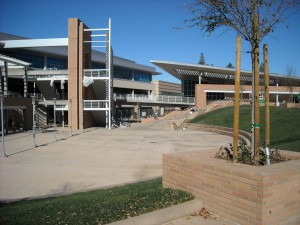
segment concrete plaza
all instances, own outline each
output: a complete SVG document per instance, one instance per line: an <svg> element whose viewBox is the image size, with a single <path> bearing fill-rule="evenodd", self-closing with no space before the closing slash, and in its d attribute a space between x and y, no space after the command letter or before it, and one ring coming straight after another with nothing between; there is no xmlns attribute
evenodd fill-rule
<svg viewBox="0 0 300 225"><path fill-rule="evenodd" d="M89 129L71 136L68 129L60 130L56 136L59 141L55 141L54 132L38 133L36 137L37 148L33 148L33 137L28 133L24 133L5 136L5 149L8 157L0 159L0 201L9 201L27 198L36 198L57 195L61 195L100 188L148 179L162 175L162 157L164 153L213 149L217 149L221 146L231 141L230 137L201 131L164 129L160 129L145 127L131 127L108 130L103 128Z"/></svg>

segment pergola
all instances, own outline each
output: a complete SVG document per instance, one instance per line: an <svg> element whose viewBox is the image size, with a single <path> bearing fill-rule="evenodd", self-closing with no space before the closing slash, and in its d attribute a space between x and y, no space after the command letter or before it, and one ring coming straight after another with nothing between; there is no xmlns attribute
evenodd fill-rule
<svg viewBox="0 0 300 225"><path fill-rule="evenodd" d="M21 60L17 59L4 55L0 54L0 78L1 76L0 83L0 92L3 96L7 96L8 94L8 70L11 69L18 69L23 68L24 70L23 80L24 82L24 97L27 97L27 73L28 67L32 64Z"/></svg>

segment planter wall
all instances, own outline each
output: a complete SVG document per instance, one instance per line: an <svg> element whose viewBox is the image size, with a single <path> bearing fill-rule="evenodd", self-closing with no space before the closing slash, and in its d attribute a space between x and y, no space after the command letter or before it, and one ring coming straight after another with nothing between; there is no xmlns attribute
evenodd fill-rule
<svg viewBox="0 0 300 225"><path fill-rule="evenodd" d="M213 212L217 214L233 221L244 225L287 224L293 224L300 221L300 153L280 151L282 155L291 157L295 160L259 167L234 163L230 163L224 160L214 158L215 150L201 151L194 152L165 154L163 157L163 185L166 187L184 190L193 194L203 201L203 205Z"/></svg>

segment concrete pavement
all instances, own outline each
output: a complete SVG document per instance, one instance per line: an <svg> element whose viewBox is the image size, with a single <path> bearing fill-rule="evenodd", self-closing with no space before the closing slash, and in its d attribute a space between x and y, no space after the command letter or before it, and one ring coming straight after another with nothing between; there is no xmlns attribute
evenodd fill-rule
<svg viewBox="0 0 300 225"><path fill-rule="evenodd" d="M182 119L176 116L164 120L156 121L152 124L145 125L137 124L129 128L121 128L109 130L102 128L93 128L72 133L66 128L59 128L57 133L51 131L36 134L35 142L39 147L33 148L33 136L30 132L5 136L5 150L8 157L0 159L0 201L10 202L18 200L62 195L119 185L154 178L162 175L162 155L166 153L212 149L217 149L231 141L230 137L201 131L185 130L180 129L176 130L170 125L174 123L181 124L187 116L183 114ZM201 200L194 200L189 202L122 221L117 222L117 224L137 224L194 225L198 224L205 225L233 225L229 222L205 220L199 216L195 217L188 216L202 208Z"/></svg>
<svg viewBox="0 0 300 225"><path fill-rule="evenodd" d="M85 130L87 131L74 136L70 136L69 131L64 129L57 134L59 141L54 141L54 132L49 132L36 135L37 142L40 146L36 148L32 148L32 135L25 134L21 134L5 136L5 146L8 157L0 159L0 201L11 201L26 198L34 198L58 195L63 195L75 192L90 190L113 185L117 185L130 182L134 182L162 175L162 154L181 151L191 151L218 148L222 145L227 144L232 139L229 137L200 131L182 130L166 130L148 129L141 127L135 128L121 128L109 130L102 128Z"/></svg>

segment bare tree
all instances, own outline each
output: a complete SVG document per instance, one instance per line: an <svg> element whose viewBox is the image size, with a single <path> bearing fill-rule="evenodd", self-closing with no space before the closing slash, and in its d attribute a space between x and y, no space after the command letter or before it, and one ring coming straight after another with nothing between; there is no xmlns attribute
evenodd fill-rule
<svg viewBox="0 0 300 225"><path fill-rule="evenodd" d="M296 75L296 71L292 65L291 66L287 66L287 76L285 81L286 83L285 85L287 86L289 93L289 102L293 102L293 88L294 90L293 77L297 76Z"/></svg>
<svg viewBox="0 0 300 225"><path fill-rule="evenodd" d="M259 46L263 38L271 32L273 32L277 25L284 22L289 17L298 12L299 12L300 0L192 0L192 3L188 5L188 10L192 13L192 18L184 21L190 27L200 27L203 31L209 35L219 28L223 28L225 32L230 29L234 30L246 40L250 42L251 46L252 71L254 75L254 125L254 151L256 158L258 158L259 146L259 141L260 137L259 132Z"/></svg>

